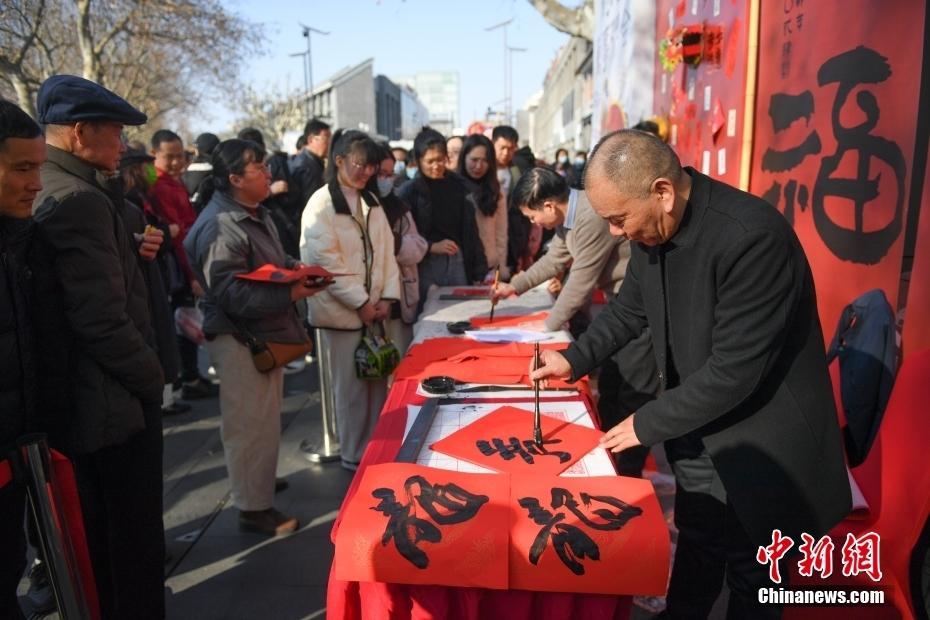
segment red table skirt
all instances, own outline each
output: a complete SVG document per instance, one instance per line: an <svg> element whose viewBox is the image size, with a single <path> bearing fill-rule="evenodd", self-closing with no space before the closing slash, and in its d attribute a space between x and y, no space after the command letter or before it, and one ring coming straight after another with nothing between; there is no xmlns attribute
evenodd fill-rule
<svg viewBox="0 0 930 620"><path fill-rule="evenodd" d="M327 617L331 619L366 619L416 620L430 618L473 620L503 616L510 620L552 620L568 618L583 618L587 620L626 620L630 614L632 598L622 596L520 591L459 587L412 585L375 582L349 582L336 579L331 571L327 593ZM399 380L392 386L362 461L343 502L343 508L355 493L363 471L368 465L393 461L402 443L408 404L421 405L426 399L416 394L418 380ZM341 522L341 508L330 537L334 541ZM589 402L589 411L595 411L589 394L583 393L581 397Z"/></svg>

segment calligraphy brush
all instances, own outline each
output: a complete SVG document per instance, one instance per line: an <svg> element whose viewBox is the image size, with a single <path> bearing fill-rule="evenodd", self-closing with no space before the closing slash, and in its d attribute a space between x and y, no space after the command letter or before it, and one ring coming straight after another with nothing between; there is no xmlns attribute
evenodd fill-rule
<svg viewBox="0 0 930 620"><path fill-rule="evenodd" d="M493 322L495 306L495 302L493 297L493 293L499 283L499 279L500 271L499 266L495 272L495 277L494 282L492 287L491 308L489 319L489 324Z"/></svg>
<svg viewBox="0 0 930 620"><path fill-rule="evenodd" d="M539 380L534 381L534 440L537 445L541 446L543 442L542 437L541 425ZM534 370L538 370L540 366L540 360L539 343L537 340L534 345Z"/></svg>

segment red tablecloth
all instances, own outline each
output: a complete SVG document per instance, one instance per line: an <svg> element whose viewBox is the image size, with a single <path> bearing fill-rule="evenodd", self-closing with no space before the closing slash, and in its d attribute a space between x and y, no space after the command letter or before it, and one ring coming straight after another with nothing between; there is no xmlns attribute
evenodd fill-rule
<svg viewBox="0 0 930 620"><path fill-rule="evenodd" d="M552 620L570 618L625 620L630 616L631 597L466 588L363 582L348 582L335 579L331 572L327 592L327 617L333 619L413 619L440 618L476 620L486 618L505 617L509 620ZM427 399L417 394L418 380L397 380L391 389L372 437L363 457L359 470L347 492L343 506L352 498L365 468L373 464L393 461L402 443L408 404L420 405ZM589 411L596 412L585 384L581 397L588 403ZM331 535L334 542L342 518L337 515Z"/></svg>

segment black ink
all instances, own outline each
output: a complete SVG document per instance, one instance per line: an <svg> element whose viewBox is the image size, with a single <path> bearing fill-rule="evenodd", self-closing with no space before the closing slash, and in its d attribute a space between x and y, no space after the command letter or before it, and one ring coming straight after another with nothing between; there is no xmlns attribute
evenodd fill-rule
<svg viewBox="0 0 930 620"><path fill-rule="evenodd" d="M559 439L545 440L539 445L533 440L521 440L511 436L506 444L501 438L493 438L489 441L485 440L476 440L476 446L483 455L490 456L497 454L505 461L509 461L518 456L528 464L535 464L534 456L556 456L561 464L571 461L571 453L563 451L550 451L546 449L545 445L561 443Z"/></svg>
<svg viewBox="0 0 930 620"><path fill-rule="evenodd" d="M561 511L554 513L542 507L537 498L527 497L518 500L519 505L528 511L529 518L542 527L530 548L529 559L536 566L551 537L556 554L575 576L585 574L584 559L599 560L599 550L595 542L580 528L574 525L562 523L567 515ZM580 493L581 505L576 501L573 494L562 488L553 488L550 505L554 509L566 508L590 528L602 531L615 531L621 529L630 520L642 514L642 509L611 496L601 495L594 496L584 492Z"/></svg>
<svg viewBox="0 0 930 620"><path fill-rule="evenodd" d="M796 95L792 95L784 93L775 93L771 96L768 112L776 133L787 129L796 121L803 118L808 124L814 112L814 101L812 92L808 90ZM764 171L771 172L784 172L799 166L807 156L820 153L822 146L819 136L816 131L811 131L800 145L781 151L770 148L764 152L761 166Z"/></svg>
<svg viewBox="0 0 930 620"><path fill-rule="evenodd" d="M829 59L819 69L817 78L820 86L835 83L839 84L831 115L833 131L837 141L837 148L834 154L823 157L813 191L812 210L815 227L826 245L838 258L862 264L876 264L883 258L901 233L903 222L904 181L906 176L906 164L902 151L895 142L869 133L877 124L880 112L875 94L863 89L856 94L856 102L867 118L862 123L849 127L842 125L839 115L851 92L859 85L881 83L893 74L885 57L864 46L859 46ZM895 176L896 187L895 210L891 221L883 228L872 231L864 231L864 208L878 197L881 174L870 178L871 161L873 157L887 164ZM826 197L838 197L850 200L854 209L854 225L851 230L835 223L827 213L824 205ZM848 150L859 153L856 178L838 178L833 176Z"/></svg>
<svg viewBox="0 0 930 620"><path fill-rule="evenodd" d="M401 555L418 568L425 569L429 563L427 554L416 545L422 541L436 543L442 540L441 530L428 520L417 517L415 513L416 504L420 506L434 522L440 525L458 524L471 519L490 498L485 495L472 494L455 483L431 485L423 476L416 475L408 478L403 486L408 501L405 505L397 501L394 490L387 488L377 488L372 493L373 497L380 500L379 504L371 508L389 517L381 542L384 547L393 539L395 547Z"/></svg>

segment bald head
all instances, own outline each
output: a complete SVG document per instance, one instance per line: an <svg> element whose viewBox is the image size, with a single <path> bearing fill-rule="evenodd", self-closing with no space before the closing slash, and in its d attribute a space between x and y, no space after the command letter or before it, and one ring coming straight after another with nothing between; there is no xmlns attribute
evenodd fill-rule
<svg viewBox="0 0 930 620"><path fill-rule="evenodd" d="M640 130L626 129L608 134L599 141L592 151L585 173L585 187L590 187L595 183L609 181L624 195L634 198L646 198L653 189L653 183L656 179L665 178L671 181L677 188L680 184L683 173L679 159L672 149L655 135Z"/></svg>

